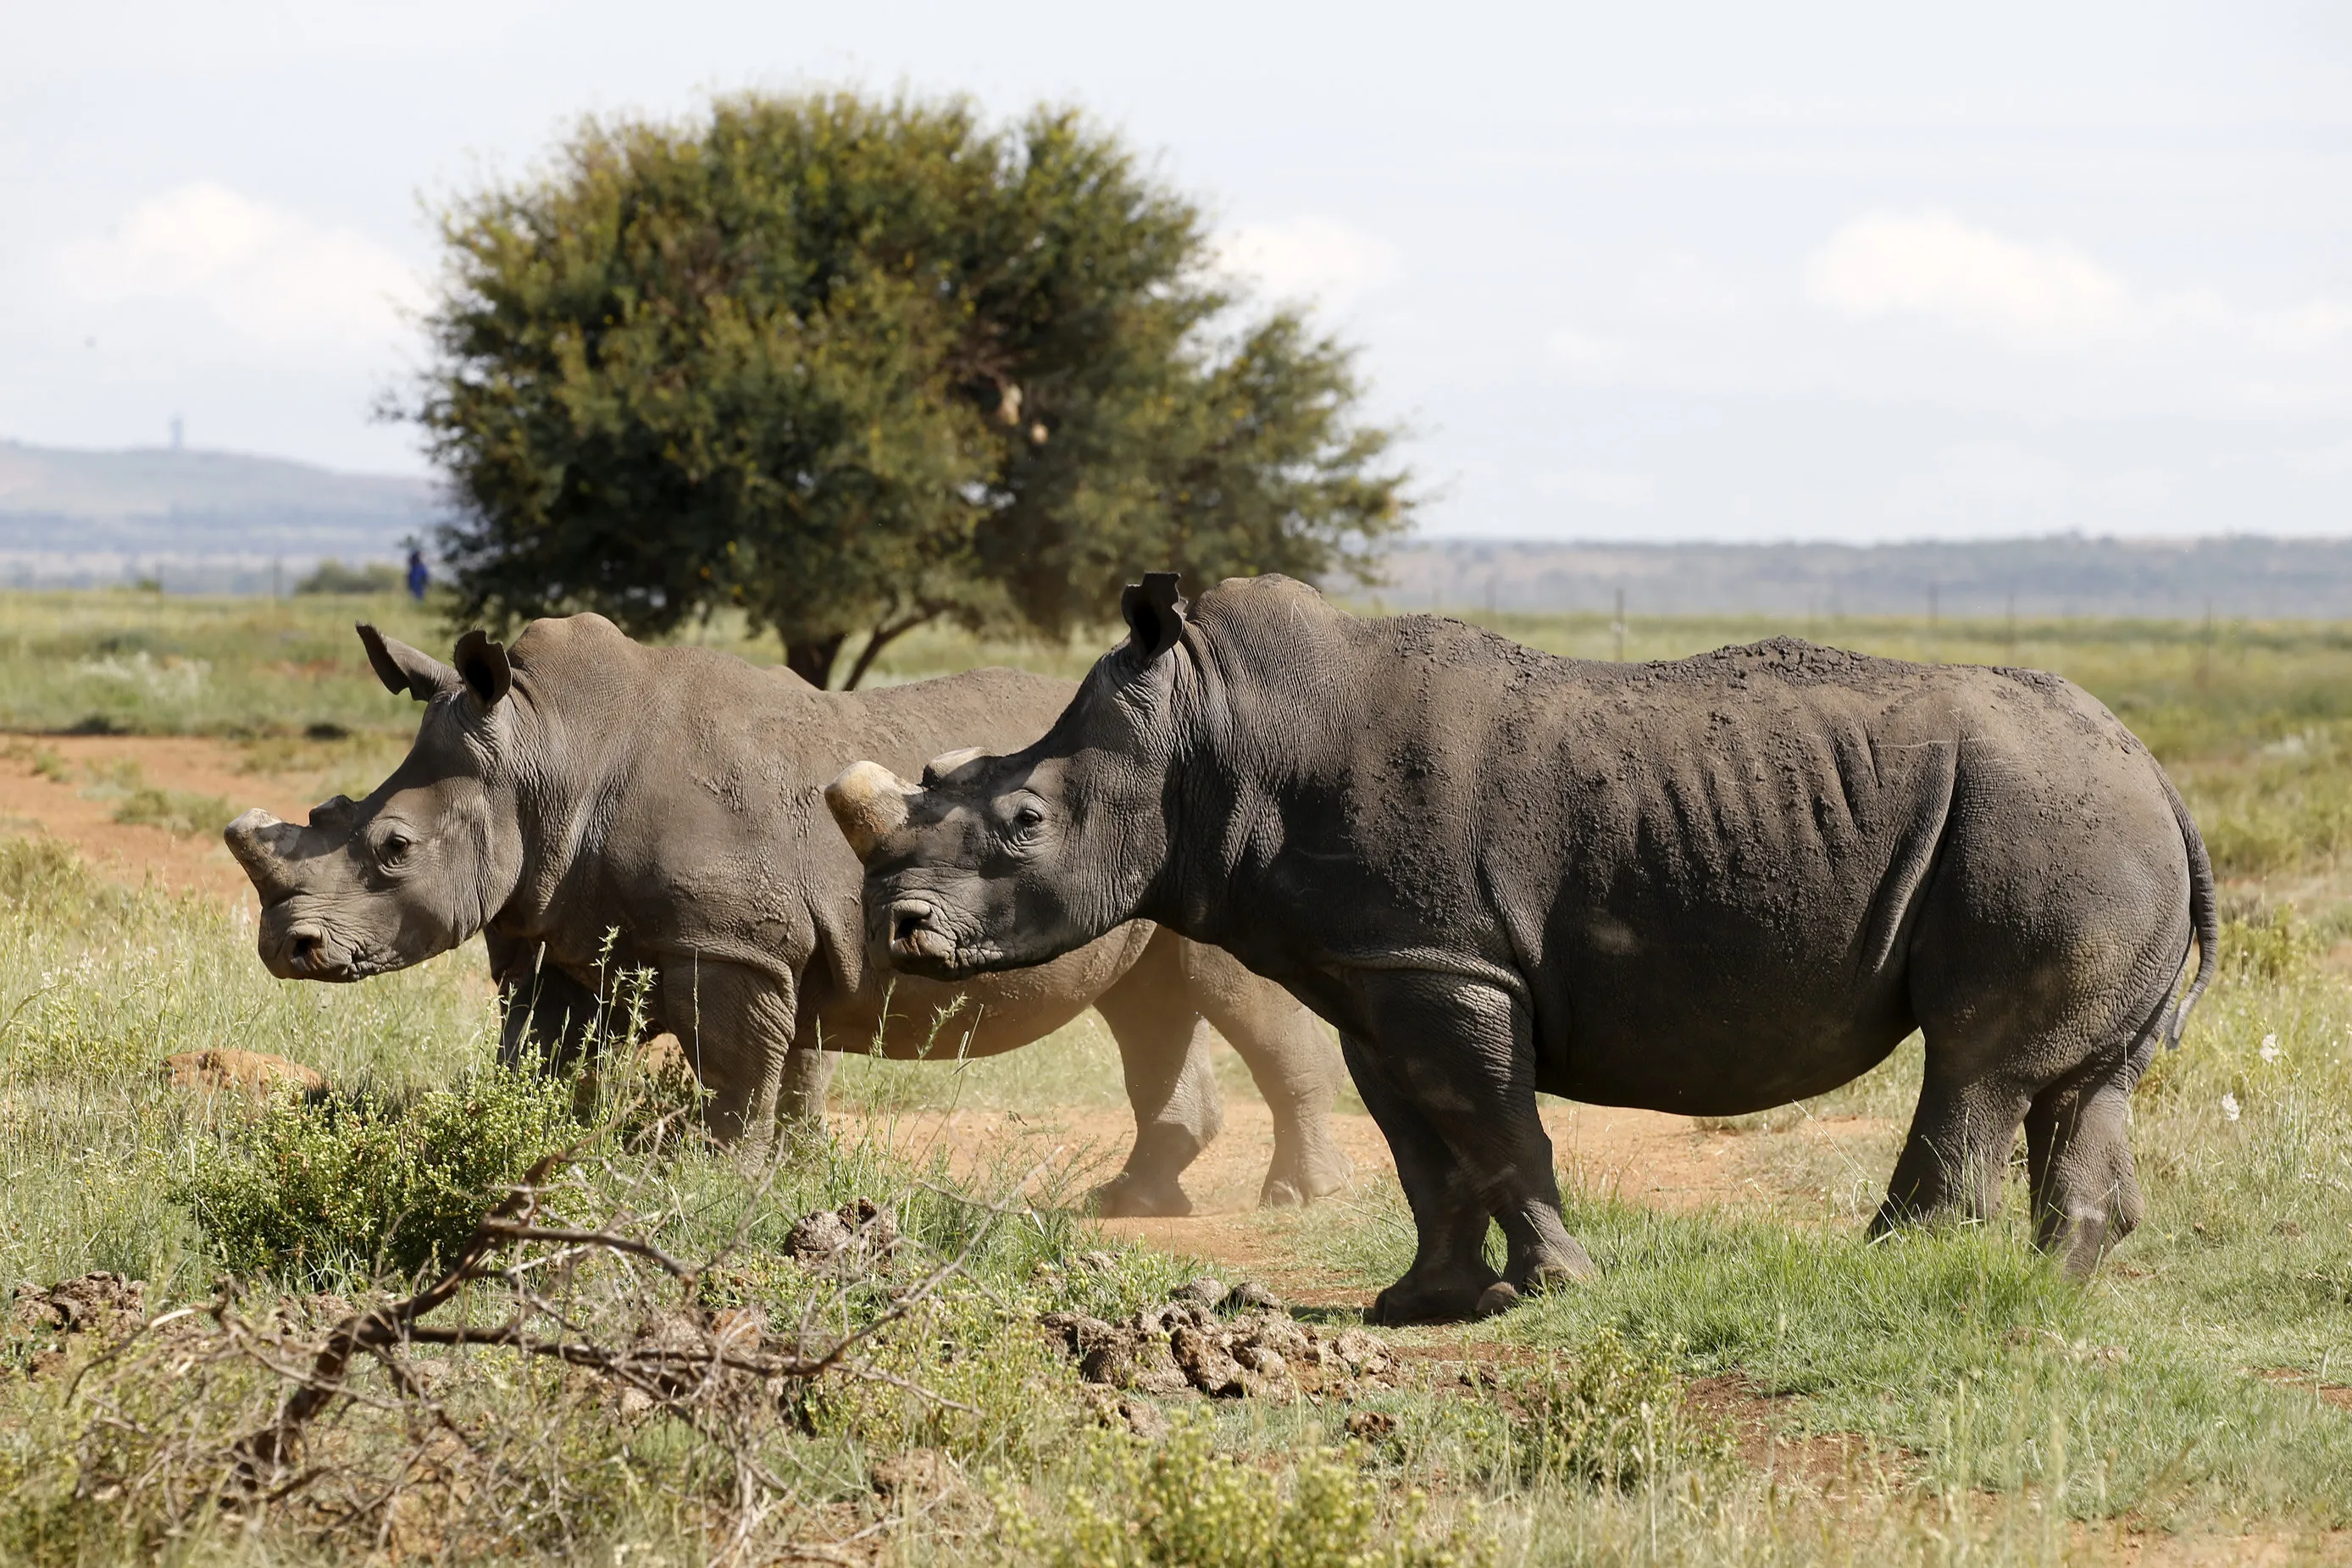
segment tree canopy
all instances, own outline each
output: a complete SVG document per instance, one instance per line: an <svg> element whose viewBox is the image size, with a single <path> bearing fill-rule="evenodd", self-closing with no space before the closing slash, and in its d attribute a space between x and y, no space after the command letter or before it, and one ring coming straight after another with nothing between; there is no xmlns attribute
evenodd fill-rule
<svg viewBox="0 0 2352 1568"><path fill-rule="evenodd" d="M405 414L418 422L459 506L439 539L464 615L494 622L594 608L637 633L661 633L729 605L782 636L790 665L814 683L854 685L888 640L936 617L1055 633L1102 615L1137 570L1179 569L1198 580L1265 571L1365 574L1374 546L1407 523L1410 477L1391 460L1394 431L1365 422L1350 350L1289 308L1258 309L1219 277L1200 210L1151 177L1120 141L1059 110L992 130L965 101L876 100L845 94L730 97L692 123L587 122L541 176L462 198L441 215L448 272L425 323L433 356Z"/></svg>

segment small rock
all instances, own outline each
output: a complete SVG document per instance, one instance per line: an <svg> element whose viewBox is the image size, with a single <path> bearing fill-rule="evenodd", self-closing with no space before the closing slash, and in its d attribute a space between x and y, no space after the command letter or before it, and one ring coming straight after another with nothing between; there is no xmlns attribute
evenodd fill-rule
<svg viewBox="0 0 2352 1568"><path fill-rule="evenodd" d="M1282 1304L1278 1298L1265 1286L1255 1281L1244 1281L1234 1288L1225 1303L1226 1306L1263 1311L1281 1311Z"/></svg>
<svg viewBox="0 0 2352 1568"><path fill-rule="evenodd" d="M887 1207L861 1196L834 1210L817 1210L804 1216L786 1237L785 1250L804 1266L822 1266L834 1260L855 1243L861 1253L877 1258L887 1256L899 1237L894 1216Z"/></svg>
<svg viewBox="0 0 2352 1568"><path fill-rule="evenodd" d="M807 1215L795 1224L785 1241L785 1250L800 1263L805 1265L827 1263L848 1245L853 1232L838 1213L831 1210L820 1210Z"/></svg>
<svg viewBox="0 0 2352 1568"><path fill-rule="evenodd" d="M1117 1429L1122 1428L1145 1440L1156 1440L1167 1435L1170 1425L1167 1416L1148 1400L1131 1394L1113 1394L1107 1390L1091 1389L1087 1391L1088 1402L1095 1416L1103 1425Z"/></svg>
<svg viewBox="0 0 2352 1568"><path fill-rule="evenodd" d="M1367 1409L1351 1412L1346 1419L1345 1428L1351 1438L1369 1443L1377 1442L1391 1436L1396 1428L1395 1417L1385 1412Z"/></svg>
<svg viewBox="0 0 2352 1568"><path fill-rule="evenodd" d="M1364 1376L1383 1375L1391 1365L1388 1344L1377 1337L1360 1331L1349 1331L1339 1335L1332 1347L1352 1373Z"/></svg>
<svg viewBox="0 0 2352 1568"><path fill-rule="evenodd" d="M935 1448L919 1448L879 1460L869 1469L869 1479L874 1491L900 1503L919 1502L945 1495L960 1487L961 1476L950 1457Z"/></svg>
<svg viewBox="0 0 2352 1568"><path fill-rule="evenodd" d="M278 1056L233 1049L211 1049L167 1056L161 1070L170 1086L207 1092L233 1091L264 1096L280 1090L317 1092L326 1089L326 1080L317 1070Z"/></svg>
<svg viewBox="0 0 2352 1568"><path fill-rule="evenodd" d="M1232 1353L1236 1362L1248 1370L1270 1379L1283 1376L1288 1369L1280 1353L1269 1347L1255 1343L1243 1343L1235 1346Z"/></svg>
<svg viewBox="0 0 2352 1568"><path fill-rule="evenodd" d="M717 1348L723 1354L748 1356L755 1354L761 1350L768 1329L768 1314L765 1309L755 1306L739 1306L719 1309L711 1313L709 1329Z"/></svg>
<svg viewBox="0 0 2352 1568"><path fill-rule="evenodd" d="M1243 1366L1205 1333L1188 1325L1179 1325L1171 1333L1170 1348L1177 1364L1182 1369L1192 1385L1212 1397L1237 1397L1251 1392Z"/></svg>
<svg viewBox="0 0 2352 1568"><path fill-rule="evenodd" d="M1208 1311L1213 1311L1225 1301L1230 1292L1223 1283L1213 1277L1203 1275L1171 1291L1171 1300L1190 1302Z"/></svg>
<svg viewBox="0 0 2352 1568"><path fill-rule="evenodd" d="M1114 1270L1116 1264L1113 1257L1108 1250L1091 1249L1078 1254L1074 1261L1080 1265L1098 1272L1108 1273Z"/></svg>

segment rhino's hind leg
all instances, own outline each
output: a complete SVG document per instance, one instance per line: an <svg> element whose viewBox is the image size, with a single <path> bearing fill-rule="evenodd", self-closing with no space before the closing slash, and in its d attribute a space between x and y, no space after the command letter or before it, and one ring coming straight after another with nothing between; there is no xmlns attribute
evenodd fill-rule
<svg viewBox="0 0 2352 1568"><path fill-rule="evenodd" d="M2080 1278L2092 1272L2104 1252L2138 1226L2146 1209L2128 1142L2128 1097L2156 1046L2152 1036L2139 1041L2125 1060L2070 1075L2037 1093L2025 1120L2037 1246L2057 1257L2069 1273Z"/></svg>
<svg viewBox="0 0 2352 1568"><path fill-rule="evenodd" d="M1330 1118L1344 1066L1316 1017L1282 988L1251 972L1223 949L1186 943L1185 970L1191 999L1244 1061L1273 1116L1274 1152L1260 1190L1260 1207L1300 1207L1340 1189L1352 1176L1352 1165L1336 1141ZM1181 941L1164 931L1160 940Z"/></svg>
<svg viewBox="0 0 2352 1568"><path fill-rule="evenodd" d="M1096 1008L1109 1027L1119 1050L1124 1078L1137 1128L1135 1143L1121 1171L1090 1195L1094 1211L1107 1217L1181 1217L1193 1212L1181 1176L1222 1130L1222 1107L1212 1062L1208 1029L1185 997L1175 956L1157 938L1134 969L1096 1000Z"/></svg>
<svg viewBox="0 0 2352 1568"><path fill-rule="evenodd" d="M1910 1130L1884 1200L1870 1228L1875 1237L1898 1226L1954 1218L1975 1221L1989 1218L1998 1210L2000 1177L2028 1103L2025 1091L2002 1078L1957 1079L1945 1073L1936 1041L1928 1045L1928 1071Z"/></svg>

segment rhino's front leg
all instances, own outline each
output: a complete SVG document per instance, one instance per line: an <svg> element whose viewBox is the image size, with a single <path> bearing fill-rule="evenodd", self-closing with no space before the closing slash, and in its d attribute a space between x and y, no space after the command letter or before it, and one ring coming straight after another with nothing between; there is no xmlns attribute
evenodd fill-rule
<svg viewBox="0 0 2352 1568"><path fill-rule="evenodd" d="M1507 995L1493 987L1451 974L1384 971L1360 977L1376 1038L1349 1049L1349 1061L1365 1099L1390 1138L1402 1177L1409 1155L1374 1101L1366 1079L1375 1079L1397 1122L1414 1130L1410 1156L1423 1170L1420 1186L1433 1197L1433 1225L1413 1204L1423 1247L1413 1271L1381 1297L1381 1314L1401 1310L1416 1316L1484 1314L1506 1309L1524 1292L1590 1276L1596 1270L1585 1250L1565 1231L1550 1144L1537 1110L1531 1022ZM1501 1226L1507 1244L1507 1265L1499 1281L1485 1264L1482 1252L1488 1216ZM1455 1305L1475 1285L1465 1308Z"/></svg>
<svg viewBox="0 0 2352 1568"><path fill-rule="evenodd" d="M740 965L689 956L662 964L661 984L665 1019L706 1092L703 1119L712 1138L756 1155L764 1152L774 1130L785 1083L795 1016L790 980Z"/></svg>

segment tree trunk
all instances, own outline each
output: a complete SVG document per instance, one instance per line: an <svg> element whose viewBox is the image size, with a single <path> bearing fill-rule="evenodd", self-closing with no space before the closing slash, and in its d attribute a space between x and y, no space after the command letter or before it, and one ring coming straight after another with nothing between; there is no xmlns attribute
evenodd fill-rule
<svg viewBox="0 0 2352 1568"><path fill-rule="evenodd" d="M785 666L816 688L823 689L827 686L833 667L845 638L843 634L815 641L799 643L788 642L785 645Z"/></svg>

